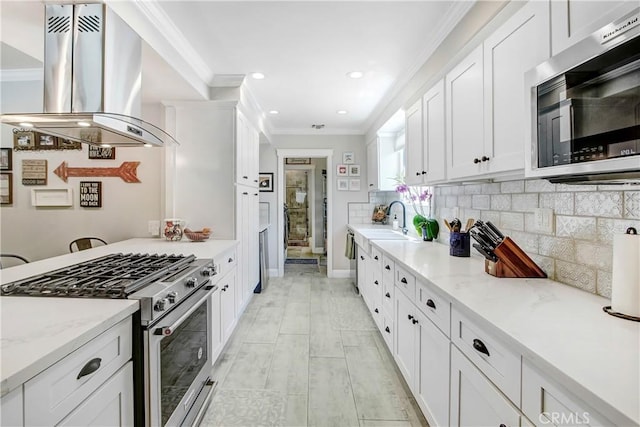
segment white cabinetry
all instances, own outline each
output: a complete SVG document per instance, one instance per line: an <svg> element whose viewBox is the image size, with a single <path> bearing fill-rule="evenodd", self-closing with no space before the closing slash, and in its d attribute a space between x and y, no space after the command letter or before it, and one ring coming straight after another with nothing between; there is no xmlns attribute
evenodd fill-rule
<svg viewBox="0 0 640 427"><path fill-rule="evenodd" d="M484 114L483 91L483 55L482 46L479 46L455 66L446 76L447 140L447 174L449 178L459 178L473 176L482 173L482 159L487 157L484 153Z"/></svg>
<svg viewBox="0 0 640 427"><path fill-rule="evenodd" d="M396 292L395 318L396 334L393 354L399 368L417 400L430 425L435 426L447 426L449 418L449 396L447 392L449 388L449 339L424 315L417 308L402 292Z"/></svg>
<svg viewBox="0 0 640 427"><path fill-rule="evenodd" d="M525 117L531 106L525 104L525 89L524 74L529 70L545 60L549 57L549 11L547 1L530 1L513 15L509 20L484 41L484 101L485 121L484 150L482 155L490 158L486 161L487 171L493 173L524 169Z"/></svg>
<svg viewBox="0 0 640 427"><path fill-rule="evenodd" d="M0 401L0 426L20 426L24 425L23 410L23 397L22 388L18 388L5 395Z"/></svg>
<svg viewBox="0 0 640 427"><path fill-rule="evenodd" d="M548 3L540 1L531 1L521 8L469 55L446 75L447 109L447 172L449 178L457 179L519 171L524 169L525 114L528 107L525 103L524 73L549 57L549 20Z"/></svg>
<svg viewBox="0 0 640 427"><path fill-rule="evenodd" d="M239 111L237 115L236 134L236 153L237 157L236 166L236 182L239 184L258 188L259 160L259 136L245 116Z"/></svg>
<svg viewBox="0 0 640 427"><path fill-rule="evenodd" d="M422 183L423 168L422 153L423 140L422 129L422 99L420 99L405 111L405 152L406 156L405 181L406 185L418 185Z"/></svg>
<svg viewBox="0 0 640 427"><path fill-rule="evenodd" d="M551 35L552 55L556 54L576 43L602 27L614 21L638 7L638 0L622 1L603 0L597 1L571 0L552 0L551 5Z"/></svg>
<svg viewBox="0 0 640 427"><path fill-rule="evenodd" d="M369 191L380 191L379 167L378 146L378 139L377 137L371 141L367 145L367 187Z"/></svg>
<svg viewBox="0 0 640 427"><path fill-rule="evenodd" d="M367 146L367 183L369 191L394 191L397 184L395 178L401 173L400 166L401 159L400 152L396 147L398 143L399 134L396 132L379 132L375 139L369 142Z"/></svg>
<svg viewBox="0 0 640 427"><path fill-rule="evenodd" d="M238 186L236 200L238 217L236 220L236 237L239 241L238 252L240 258L238 273L239 283L236 290L236 301L237 313L240 314L243 310L259 280L259 223L257 219L259 216L259 193L256 187Z"/></svg>
<svg viewBox="0 0 640 427"><path fill-rule="evenodd" d="M212 355L211 360L213 365L221 353L223 347L222 332L221 296L222 291L219 286L218 289L213 292L211 296L212 315L211 330Z"/></svg>
<svg viewBox="0 0 640 427"><path fill-rule="evenodd" d="M236 267L233 267L220 281L218 285L220 288L220 306L222 333L222 337L223 343L227 341L234 329L236 318Z"/></svg>
<svg viewBox="0 0 640 427"><path fill-rule="evenodd" d="M40 373L24 384L24 425L133 425L133 379L131 363L132 329L132 318L127 318Z"/></svg>
<svg viewBox="0 0 640 427"><path fill-rule="evenodd" d="M451 414L450 425L456 427L470 427L474 426L483 427L489 426L502 427L516 427L520 425L521 417L520 413L483 375L455 346L451 346Z"/></svg>

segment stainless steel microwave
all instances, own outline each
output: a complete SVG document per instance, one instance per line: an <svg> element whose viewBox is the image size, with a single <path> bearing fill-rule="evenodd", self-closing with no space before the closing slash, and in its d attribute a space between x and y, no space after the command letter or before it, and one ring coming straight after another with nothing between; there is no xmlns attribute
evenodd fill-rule
<svg viewBox="0 0 640 427"><path fill-rule="evenodd" d="M640 182L640 8L608 25L528 72L525 77L527 96L531 104L527 120L530 131L525 149L526 156L525 173L527 177L546 178L553 182L603 181L611 179L623 182Z"/></svg>

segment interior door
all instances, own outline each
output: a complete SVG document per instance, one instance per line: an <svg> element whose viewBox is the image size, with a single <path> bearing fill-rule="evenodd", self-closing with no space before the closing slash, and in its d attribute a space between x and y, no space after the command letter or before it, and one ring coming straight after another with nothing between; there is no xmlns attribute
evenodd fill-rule
<svg viewBox="0 0 640 427"><path fill-rule="evenodd" d="M304 246L308 246L309 228L309 206L308 175L309 171L305 170L286 170L286 198L289 211L289 245Z"/></svg>

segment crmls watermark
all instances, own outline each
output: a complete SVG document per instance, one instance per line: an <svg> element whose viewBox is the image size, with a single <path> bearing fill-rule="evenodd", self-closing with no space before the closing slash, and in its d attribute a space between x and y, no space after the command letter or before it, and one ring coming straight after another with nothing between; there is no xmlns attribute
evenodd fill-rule
<svg viewBox="0 0 640 427"><path fill-rule="evenodd" d="M538 417L541 424L550 424L558 426L559 425L570 425L574 426L583 425L589 425L590 421L590 417L588 412L578 413L577 412L573 413L549 412L542 412Z"/></svg>

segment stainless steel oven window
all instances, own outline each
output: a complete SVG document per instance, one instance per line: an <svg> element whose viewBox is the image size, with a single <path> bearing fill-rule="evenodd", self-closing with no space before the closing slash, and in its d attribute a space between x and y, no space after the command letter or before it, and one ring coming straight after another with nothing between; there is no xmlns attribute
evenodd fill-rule
<svg viewBox="0 0 640 427"><path fill-rule="evenodd" d="M207 286L202 288L180 304L180 308L174 310L145 332L147 365L145 382L148 393L148 413L147 425L154 426L179 425L189 413L208 380L211 366L211 353L210 328L212 323L211 298L213 287Z"/></svg>

